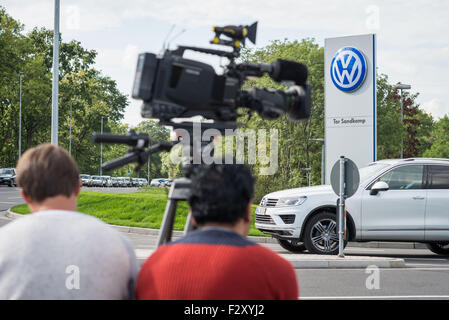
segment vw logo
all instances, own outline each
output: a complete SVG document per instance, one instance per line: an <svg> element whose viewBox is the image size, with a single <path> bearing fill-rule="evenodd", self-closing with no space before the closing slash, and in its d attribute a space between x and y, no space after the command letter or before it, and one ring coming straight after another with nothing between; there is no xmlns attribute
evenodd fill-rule
<svg viewBox="0 0 449 320"><path fill-rule="evenodd" d="M330 70L332 82L340 91L349 92L354 91L360 87L364 81L367 71L367 66L365 58L362 52L352 47L343 47L338 51L332 60Z"/></svg>

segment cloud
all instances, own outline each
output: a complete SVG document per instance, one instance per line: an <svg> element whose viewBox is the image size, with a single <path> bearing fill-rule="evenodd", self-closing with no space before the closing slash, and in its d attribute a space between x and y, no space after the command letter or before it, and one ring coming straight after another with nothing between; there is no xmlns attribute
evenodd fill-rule
<svg viewBox="0 0 449 320"><path fill-rule="evenodd" d="M432 114L436 119L441 118L445 115L449 113L449 106L448 104L444 104L441 100L437 99L432 99L432 100L422 103L421 107L427 112Z"/></svg>
<svg viewBox="0 0 449 320"><path fill-rule="evenodd" d="M124 52L122 56L122 62L124 67L130 70L134 70L136 65L138 54L143 50L140 50L137 46L130 44L128 44L125 48Z"/></svg>

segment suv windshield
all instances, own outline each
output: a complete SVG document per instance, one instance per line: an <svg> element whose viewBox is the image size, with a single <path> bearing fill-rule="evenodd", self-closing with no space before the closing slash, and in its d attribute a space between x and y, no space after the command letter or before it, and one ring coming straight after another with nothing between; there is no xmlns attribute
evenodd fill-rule
<svg viewBox="0 0 449 320"><path fill-rule="evenodd" d="M3 175L11 175L13 174L13 170L11 169L0 169L0 174Z"/></svg>
<svg viewBox="0 0 449 320"><path fill-rule="evenodd" d="M360 178L360 182L362 182L371 177L382 170L383 169L389 166L389 164L383 163L372 163L366 167L360 168L359 171Z"/></svg>

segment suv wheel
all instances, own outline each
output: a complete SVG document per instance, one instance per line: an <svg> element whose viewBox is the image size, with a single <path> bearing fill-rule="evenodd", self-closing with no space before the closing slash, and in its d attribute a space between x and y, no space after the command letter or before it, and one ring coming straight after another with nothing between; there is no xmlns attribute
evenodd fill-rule
<svg viewBox="0 0 449 320"><path fill-rule="evenodd" d="M330 212L320 212L312 217L306 224L304 236L304 243L307 249L310 253L332 255L338 254L339 246L338 233L335 214ZM343 246L346 246L347 242L346 240Z"/></svg>
<svg viewBox="0 0 449 320"><path fill-rule="evenodd" d="M437 254L442 255L449 255L449 242L441 242L439 243L428 243L425 245L429 248L428 249Z"/></svg>
<svg viewBox="0 0 449 320"><path fill-rule="evenodd" d="M278 242L281 247L291 252L296 253L300 253L306 250L306 248L303 242L300 242L300 240L291 240L281 239L277 239Z"/></svg>

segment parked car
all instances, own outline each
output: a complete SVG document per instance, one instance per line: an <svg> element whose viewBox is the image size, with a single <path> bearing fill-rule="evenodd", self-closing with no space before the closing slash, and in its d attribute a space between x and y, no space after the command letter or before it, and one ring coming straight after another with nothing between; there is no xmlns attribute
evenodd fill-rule
<svg viewBox="0 0 449 320"><path fill-rule="evenodd" d="M134 181L135 179L135 187L141 187L142 185L142 179L140 178L133 178Z"/></svg>
<svg viewBox="0 0 449 320"><path fill-rule="evenodd" d="M140 180L141 182L141 186L148 186L148 182L146 178L141 178Z"/></svg>
<svg viewBox="0 0 449 320"><path fill-rule="evenodd" d="M103 184L102 182L102 186L104 187L112 187L112 180L110 176L101 176Z"/></svg>
<svg viewBox="0 0 449 320"><path fill-rule="evenodd" d="M449 255L449 193L449 159L435 159L413 158L406 159L380 160L360 169L360 185L355 194L346 200L348 240L362 242L373 241L425 242L430 250L439 254ZM265 195L257 208L255 225L259 230L276 238L284 248L293 252L300 252L306 249L311 253L324 254L336 254L338 250L338 240L336 218L336 206L337 196L329 185L301 188L279 191Z"/></svg>
<svg viewBox="0 0 449 320"><path fill-rule="evenodd" d="M159 179L152 179L150 183L150 186L154 187L158 187L163 186L163 185L165 181L165 179L161 178L157 178Z"/></svg>
<svg viewBox="0 0 449 320"><path fill-rule="evenodd" d="M112 186L115 187L119 187L120 185L120 179L117 177L113 177L111 178L112 182Z"/></svg>
<svg viewBox="0 0 449 320"><path fill-rule="evenodd" d="M130 178L131 180L131 186L134 187L139 187L140 185L139 178Z"/></svg>
<svg viewBox="0 0 449 320"><path fill-rule="evenodd" d="M89 187L91 186L91 182L92 180L90 175L85 174L81 174L80 177L80 178L82 182L82 186L86 186Z"/></svg>
<svg viewBox="0 0 449 320"><path fill-rule="evenodd" d="M96 187L102 187L103 185L103 180L101 176L92 176L91 185L91 186Z"/></svg>
<svg viewBox="0 0 449 320"><path fill-rule="evenodd" d="M132 186L132 182L130 177L123 177L124 185L126 187L130 187Z"/></svg>
<svg viewBox="0 0 449 320"><path fill-rule="evenodd" d="M126 185L127 187L126 182L124 177L119 177L119 181L120 181L119 183L121 187L126 187Z"/></svg>
<svg viewBox="0 0 449 320"><path fill-rule="evenodd" d="M7 185L10 187L16 186L15 177L16 179L16 173L15 168L0 168L0 185Z"/></svg>

